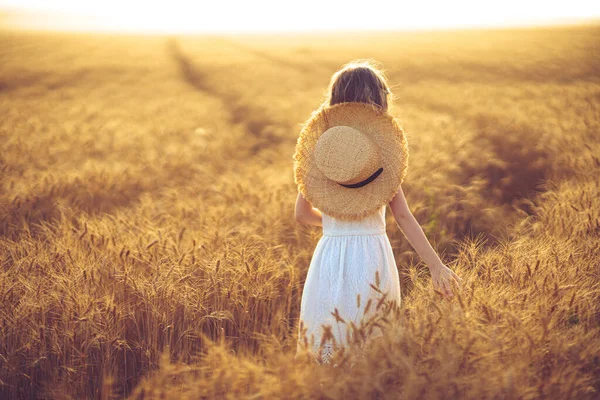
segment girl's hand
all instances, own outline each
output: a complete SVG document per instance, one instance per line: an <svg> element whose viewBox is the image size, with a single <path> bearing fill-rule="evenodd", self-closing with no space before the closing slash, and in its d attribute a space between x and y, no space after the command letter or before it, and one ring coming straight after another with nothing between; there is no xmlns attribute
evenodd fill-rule
<svg viewBox="0 0 600 400"><path fill-rule="evenodd" d="M453 294L451 290L453 281L459 288L462 281L462 279L455 274L453 270L442 264L438 267L430 269L434 290L439 293L448 298L452 298Z"/></svg>

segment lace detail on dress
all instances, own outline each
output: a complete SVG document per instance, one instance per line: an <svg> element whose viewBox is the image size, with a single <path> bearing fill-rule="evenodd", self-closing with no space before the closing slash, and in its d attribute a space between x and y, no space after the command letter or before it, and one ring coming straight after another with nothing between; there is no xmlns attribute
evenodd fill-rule
<svg viewBox="0 0 600 400"><path fill-rule="evenodd" d="M325 343L317 352L315 358L315 362L320 365L327 364L337 367L337 364L332 364L332 359L335 352L337 348L331 343ZM359 346L354 346L353 350L346 349L345 351L350 353L350 367L353 367L359 359L365 356L364 343Z"/></svg>
<svg viewBox="0 0 600 400"><path fill-rule="evenodd" d="M324 364L326 363L329 364L331 363L331 359L334 353L334 348L333 344L327 343L321 347L321 348L317 356L317 362L321 362L319 363Z"/></svg>

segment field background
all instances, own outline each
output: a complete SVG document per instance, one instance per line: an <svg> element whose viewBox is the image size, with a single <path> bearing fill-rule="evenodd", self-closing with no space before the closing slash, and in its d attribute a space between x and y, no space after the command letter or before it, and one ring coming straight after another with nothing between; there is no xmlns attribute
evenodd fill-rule
<svg viewBox="0 0 600 400"><path fill-rule="evenodd" d="M325 35L235 36L133 36L0 32L0 398L401 398L512 398L593 399L600 393L600 25L578 27ZM332 72L354 58L373 58L383 63L396 98L391 113L399 118L407 134L411 156L404 188L411 209L445 262L462 277L464 284L455 301L443 301L432 290L429 274L387 211L388 232L401 276L402 311L393 317L399 324L354 368L318 368L303 359L294 360L302 287L321 229L298 225L292 216L297 191L293 182L292 156L300 125L321 102Z"/></svg>

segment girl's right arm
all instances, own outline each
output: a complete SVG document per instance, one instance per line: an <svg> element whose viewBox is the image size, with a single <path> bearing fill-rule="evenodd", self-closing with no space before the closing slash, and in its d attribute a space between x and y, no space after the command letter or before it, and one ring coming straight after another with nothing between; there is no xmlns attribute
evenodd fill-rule
<svg viewBox="0 0 600 400"><path fill-rule="evenodd" d="M322 226L322 216L321 212L317 209L312 207L312 205L305 199L303 195L299 192L297 198L295 208L295 218L297 222L317 226Z"/></svg>
<svg viewBox="0 0 600 400"><path fill-rule="evenodd" d="M451 282L454 281L459 285L461 280L451 269L444 265L427 239L422 229L408 207L402 188L399 188L398 192L389 204L395 219L398 225L413 247L428 266L431 273L434 288L445 296L452 297L451 286Z"/></svg>

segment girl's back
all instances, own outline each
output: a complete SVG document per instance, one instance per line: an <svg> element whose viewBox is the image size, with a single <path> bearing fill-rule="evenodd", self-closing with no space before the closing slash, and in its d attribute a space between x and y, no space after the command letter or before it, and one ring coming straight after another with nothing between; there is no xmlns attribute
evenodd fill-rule
<svg viewBox="0 0 600 400"><path fill-rule="evenodd" d="M385 205L377 213L369 215L361 220L358 221L337 219L326 214L323 214L323 219L322 223L323 229L323 234L329 236L340 236L356 234L386 234L385 215Z"/></svg>

